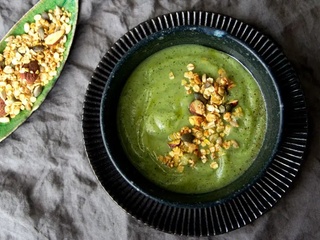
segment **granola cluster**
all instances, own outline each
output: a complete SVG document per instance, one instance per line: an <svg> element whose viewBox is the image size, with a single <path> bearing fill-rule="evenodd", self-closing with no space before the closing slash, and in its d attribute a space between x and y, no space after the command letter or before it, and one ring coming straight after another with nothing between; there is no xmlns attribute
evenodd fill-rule
<svg viewBox="0 0 320 240"><path fill-rule="evenodd" d="M238 100L227 101L226 97L231 89L236 86L227 76L225 69L218 69L218 78L207 77L205 73L201 76L193 71L196 67L192 64L187 64L187 70L184 74L184 78L181 83L185 88L187 94L194 94L194 99L189 106L189 110L191 114L189 117L190 126L185 126L181 128L179 132L176 132L170 135L168 144L171 150L167 155L157 157L162 163L172 168L175 167L179 172L183 171L185 166L194 167L198 160L204 163L210 161L210 168L215 169L219 168L218 161L219 156L225 154L225 150L232 148L238 148L239 144L234 140L227 140L226 138L233 127L239 127L238 120L243 114L242 109L238 104ZM169 73L169 78L172 79L173 74Z"/></svg>
<svg viewBox="0 0 320 240"><path fill-rule="evenodd" d="M64 45L67 40L67 35L71 30L72 27L70 21L71 14L63 8L56 7L55 9L34 16L34 22L24 24L24 33L20 35L10 36L6 39L6 46L2 54L0 52L0 123L6 123L19 114L21 110L31 110L37 98L41 93L45 85L57 75L57 68L60 67L65 49Z"/></svg>

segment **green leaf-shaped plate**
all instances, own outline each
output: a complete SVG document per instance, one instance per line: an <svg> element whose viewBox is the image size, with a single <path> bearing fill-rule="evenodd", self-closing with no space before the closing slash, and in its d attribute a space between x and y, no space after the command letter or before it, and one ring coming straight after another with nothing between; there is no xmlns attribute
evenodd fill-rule
<svg viewBox="0 0 320 240"><path fill-rule="evenodd" d="M24 25L27 21L30 23L34 21L33 17L37 14L40 14L51 9L53 10L56 6L61 8L65 8L70 14L71 12L70 22L72 29L67 36L67 41L65 44L66 49L63 55L63 60L60 66L57 70L57 74L44 88L41 94L37 98L31 111L24 110L19 113L15 118L11 119L9 123L0 123L0 142L6 138L26 120L41 104L45 99L49 92L53 87L59 76L61 72L69 54L75 32L78 15L78 11L79 7L78 0L41 0L29 10L9 31L2 39L0 42L0 52L2 53L6 45L5 39L12 35L19 35L24 33Z"/></svg>

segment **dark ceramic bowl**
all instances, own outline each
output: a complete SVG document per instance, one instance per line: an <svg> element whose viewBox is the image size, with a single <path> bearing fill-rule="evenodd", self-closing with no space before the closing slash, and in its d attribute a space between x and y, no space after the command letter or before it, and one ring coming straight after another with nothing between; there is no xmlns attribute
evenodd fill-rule
<svg viewBox="0 0 320 240"><path fill-rule="evenodd" d="M179 26L158 31L139 41L116 62L106 84L102 95L100 121L103 140L108 156L123 178L138 191L155 200L170 205L184 207L201 207L210 206L224 202L233 198L253 184L264 172L273 158L275 153L281 136L283 107L277 85L271 73L266 65L254 51L244 43L235 38L223 30L202 26ZM117 108L121 92L128 78L134 69L144 60L158 51L171 46L182 44L197 44L219 50L230 55L244 65L251 73L260 87L262 93L265 101L267 116L267 127L264 141L260 151L257 157L249 169L238 179L232 183L218 190L202 194L184 194L172 192L161 188L147 180L132 164L121 145L117 130Z"/></svg>
<svg viewBox="0 0 320 240"><path fill-rule="evenodd" d="M191 236L206 236L222 234L241 227L255 220L275 205L292 184L298 173L307 147L308 121L305 101L298 77L288 60L278 45L269 37L265 35L252 26L232 17L205 11L181 11L167 14L147 20L129 31L116 41L103 57L96 68L86 91L82 123L84 140L87 155L92 168L103 188L126 212L147 225L166 232ZM116 113L118 100L127 77L140 62L153 53L163 48L181 43L193 43L208 46L225 52L237 59L252 73L260 86L265 98L268 117L268 127L263 148L253 165L240 179L222 189L210 193L195 195L178 194L163 190L146 180L130 163L121 146L117 131Z"/></svg>

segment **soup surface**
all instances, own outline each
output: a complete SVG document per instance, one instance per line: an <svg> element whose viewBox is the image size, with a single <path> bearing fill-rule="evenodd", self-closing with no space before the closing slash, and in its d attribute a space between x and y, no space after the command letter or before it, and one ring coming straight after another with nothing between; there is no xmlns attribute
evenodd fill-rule
<svg viewBox="0 0 320 240"><path fill-rule="evenodd" d="M118 108L118 130L122 144L131 162L146 178L165 189L182 193L204 193L224 187L234 181L248 169L257 155L264 139L266 124L266 113L264 100L258 85L250 73L237 61L228 55L219 51L199 45L179 45L164 49L154 54L141 63L130 76L122 92ZM236 100L238 101L237 108L241 110L241 116L237 120L237 127L230 128L227 134L220 134L225 141L232 140L238 146L227 149L223 148L215 155L214 166L212 160L194 159L193 164L185 164L181 167L173 167L159 160L163 156L167 156L172 150L168 144L168 137L186 127L193 128L189 120L190 114L190 103L195 99L194 94L186 93L185 73L190 71L187 67L191 62L194 67L193 72L202 75L215 79L219 78L219 69L223 68L234 86L224 97L226 102Z"/></svg>

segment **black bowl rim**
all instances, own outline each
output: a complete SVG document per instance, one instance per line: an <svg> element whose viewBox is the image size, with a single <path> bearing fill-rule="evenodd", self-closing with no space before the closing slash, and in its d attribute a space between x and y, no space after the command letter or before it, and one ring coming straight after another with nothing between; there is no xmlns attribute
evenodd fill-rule
<svg viewBox="0 0 320 240"><path fill-rule="evenodd" d="M245 42L255 50L257 54L263 58L280 85L285 107L283 135L276 155L265 173L254 186L245 191L236 198L216 206L190 209L171 207L146 198L129 186L125 180L121 177L107 158L100 130L100 103L106 80L112 68L112 59L120 54L122 45L114 44L101 60L95 70L87 89L83 106L82 128L86 153L91 167L98 181L115 202L129 214L140 221L149 226L168 233L191 236L208 236L222 234L239 228L253 221L268 211L281 199L292 184L298 174L306 152L308 140L308 119L304 95L301 88L299 79L292 66L281 49L270 36L263 34L257 29L238 19L222 14L206 11L179 11L152 18L130 30L122 39L122 43L126 44L131 35L139 39L137 32L142 31L147 34L167 26L169 20L169 25L203 25L218 28L226 31L235 37Z"/></svg>
<svg viewBox="0 0 320 240"><path fill-rule="evenodd" d="M102 95L100 111L100 123L103 142L107 153L110 160L124 179L138 191L143 193L148 197L165 204L175 206L192 208L197 207L205 207L220 204L234 198L254 184L263 175L273 158L281 137L283 121L283 105L278 87L273 75L266 64L262 60L248 45L229 34L226 31L205 26L191 26L177 26L161 30L151 34L134 45L120 58L113 68L107 81ZM169 191L164 190L163 194L160 194L156 191L151 192L138 184L129 177L123 170L123 169L116 159L114 159L112 152L109 148L109 144L106 138L106 121L105 114L106 98L110 89L110 84L113 79L116 72L121 70L122 64L133 54L148 42L177 32L200 32L211 36L213 35L218 38L228 38L249 52L262 66L267 73L271 84L274 86L278 100L277 102L279 106L279 123L277 126L277 133L271 154L263 166L255 176L249 183L234 191L229 195L213 201L211 200L204 200L204 201L195 199L195 202L184 202L185 197L203 196L207 194L194 194L172 193L174 195L179 196L182 200L173 201L167 198ZM232 56L236 60L242 64L239 60Z"/></svg>

